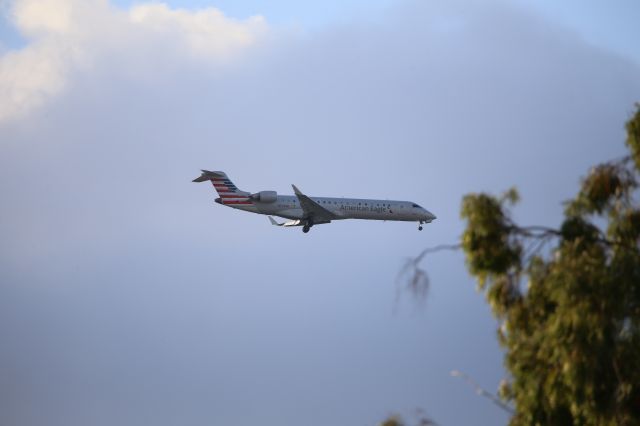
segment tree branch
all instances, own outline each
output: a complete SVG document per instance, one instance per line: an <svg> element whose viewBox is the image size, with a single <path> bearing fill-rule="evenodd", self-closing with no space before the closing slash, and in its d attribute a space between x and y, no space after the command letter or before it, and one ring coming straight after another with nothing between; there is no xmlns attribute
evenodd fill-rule
<svg viewBox="0 0 640 426"><path fill-rule="evenodd" d="M420 268L419 264L427 254L443 251L458 250L462 248L462 244L445 244L425 249L417 256L413 258L407 258L396 279L397 288L396 297L396 305L400 297L401 290L405 287L418 299L424 299L428 291L430 282L428 275L424 269ZM406 286L403 286L405 278L407 276Z"/></svg>
<svg viewBox="0 0 640 426"><path fill-rule="evenodd" d="M505 403L497 396L483 388L476 382L470 377L466 374L460 371L456 370L452 370L450 374L454 377L458 377L464 380L472 386L475 390L478 395L482 396L487 398L503 410L512 415L515 415L515 410L510 406Z"/></svg>

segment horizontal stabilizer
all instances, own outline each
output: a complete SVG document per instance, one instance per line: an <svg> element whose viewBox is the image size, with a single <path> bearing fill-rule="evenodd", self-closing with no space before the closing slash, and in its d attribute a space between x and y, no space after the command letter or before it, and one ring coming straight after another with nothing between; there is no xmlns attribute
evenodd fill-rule
<svg viewBox="0 0 640 426"><path fill-rule="evenodd" d="M215 178L225 178L226 174L222 172L218 172L205 170L201 170L202 174L191 182L203 182L211 180Z"/></svg>

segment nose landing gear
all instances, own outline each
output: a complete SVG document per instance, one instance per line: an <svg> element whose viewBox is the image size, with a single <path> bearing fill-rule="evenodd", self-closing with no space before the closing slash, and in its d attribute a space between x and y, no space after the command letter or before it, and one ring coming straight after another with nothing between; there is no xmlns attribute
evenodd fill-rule
<svg viewBox="0 0 640 426"><path fill-rule="evenodd" d="M423 221L420 221L418 226L418 230L421 231L423 230L423 225L422 227Z"/></svg>

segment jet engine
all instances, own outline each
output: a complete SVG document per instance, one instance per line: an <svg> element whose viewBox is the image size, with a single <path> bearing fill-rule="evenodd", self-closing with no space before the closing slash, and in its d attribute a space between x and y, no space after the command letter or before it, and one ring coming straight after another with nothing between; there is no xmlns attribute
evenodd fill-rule
<svg viewBox="0 0 640 426"><path fill-rule="evenodd" d="M272 203L276 201L277 199L277 192L275 191L261 191L252 195L249 197L253 200L265 203Z"/></svg>

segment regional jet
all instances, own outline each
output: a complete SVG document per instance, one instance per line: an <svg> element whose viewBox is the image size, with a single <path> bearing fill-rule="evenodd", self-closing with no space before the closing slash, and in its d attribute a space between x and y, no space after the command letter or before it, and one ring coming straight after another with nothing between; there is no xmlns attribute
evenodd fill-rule
<svg viewBox="0 0 640 426"><path fill-rule="evenodd" d="M232 182L224 172L203 170L201 175L192 182L201 182L210 181L219 195L215 202L229 207L249 212L268 215L270 221L273 225L286 227L295 226L302 226L302 231L307 234L313 225L330 223L335 220L352 219L384 220L397 221L418 222L418 230L423 230L422 225L436 219L435 215L415 203L408 201L398 201L367 199L318 197L311 197L304 194L293 184L294 196L278 195L276 191L263 191L252 193L240 190ZM282 223L276 222L272 216L276 216L290 220Z"/></svg>

